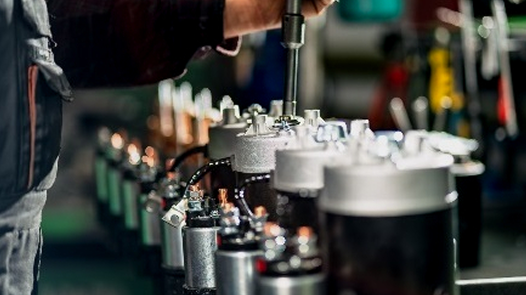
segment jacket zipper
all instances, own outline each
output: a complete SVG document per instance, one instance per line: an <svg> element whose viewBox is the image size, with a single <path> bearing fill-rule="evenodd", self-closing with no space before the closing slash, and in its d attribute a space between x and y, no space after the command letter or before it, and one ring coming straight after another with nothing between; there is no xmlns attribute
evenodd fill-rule
<svg viewBox="0 0 526 295"><path fill-rule="evenodd" d="M36 131L36 121L37 117L36 108L36 90L38 74L38 65L31 65L28 69L28 109L30 128L30 142L28 180L27 188L30 189L33 182L34 172L35 149Z"/></svg>

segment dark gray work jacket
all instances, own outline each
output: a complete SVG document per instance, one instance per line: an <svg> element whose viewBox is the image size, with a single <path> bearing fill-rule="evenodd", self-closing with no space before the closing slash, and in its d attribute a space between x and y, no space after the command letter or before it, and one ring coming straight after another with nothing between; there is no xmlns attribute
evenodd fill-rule
<svg viewBox="0 0 526 295"><path fill-rule="evenodd" d="M223 41L223 20L224 0L159 0L155 1L119 0L0 0L0 198L23 195L37 185L50 171L60 149L62 111L61 106L63 100L70 100L72 96L69 80L73 86L85 88L127 86L155 83L163 79L176 77L182 75L189 60L214 49L223 54L234 55L239 48L238 38ZM63 66L68 78L56 63L52 50L56 55L58 63ZM54 36L52 36L50 26L50 13Z"/></svg>
<svg viewBox="0 0 526 295"><path fill-rule="evenodd" d="M72 93L68 82L61 68L56 65L51 49L54 44L51 34L45 0L0 0L0 198L17 197L27 192L37 185L50 171L59 153L61 137L62 99L71 99Z"/></svg>

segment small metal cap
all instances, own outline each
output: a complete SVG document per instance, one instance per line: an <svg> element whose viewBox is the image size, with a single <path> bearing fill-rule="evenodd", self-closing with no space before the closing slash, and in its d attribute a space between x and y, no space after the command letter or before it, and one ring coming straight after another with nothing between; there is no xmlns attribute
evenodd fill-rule
<svg viewBox="0 0 526 295"><path fill-rule="evenodd" d="M317 129L319 125L320 125L326 122L321 118L320 112L321 113L319 109L306 109L304 112L304 125L305 125L314 129Z"/></svg>
<svg viewBox="0 0 526 295"><path fill-rule="evenodd" d="M268 115L273 118L278 118L283 115L283 101L281 100L272 100L270 103L270 110Z"/></svg>
<svg viewBox="0 0 526 295"><path fill-rule="evenodd" d="M222 111L222 120L220 123L221 125L234 124L239 122L239 109L236 105L232 107L224 108Z"/></svg>
<svg viewBox="0 0 526 295"><path fill-rule="evenodd" d="M267 120L268 116L263 114L261 114L254 117L253 116L253 121L251 125L248 129L246 133L248 135L262 135L274 133L274 131L270 129L267 125Z"/></svg>
<svg viewBox="0 0 526 295"><path fill-rule="evenodd" d="M355 119L357 120L352 120L350 124L350 136L353 138L374 138L374 134L370 128L369 120L367 119Z"/></svg>
<svg viewBox="0 0 526 295"><path fill-rule="evenodd" d="M329 121L318 127L316 135L316 141L319 142L326 142L326 143L330 142L347 141L347 127L345 123L340 121Z"/></svg>

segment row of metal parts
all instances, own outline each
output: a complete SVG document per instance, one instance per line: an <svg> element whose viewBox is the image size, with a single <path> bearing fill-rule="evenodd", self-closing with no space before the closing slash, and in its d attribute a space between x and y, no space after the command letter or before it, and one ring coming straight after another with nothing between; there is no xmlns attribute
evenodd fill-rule
<svg viewBox="0 0 526 295"><path fill-rule="evenodd" d="M326 121L321 118L319 110L309 110L296 120L300 125L292 126L262 112L262 107L253 107L242 116L234 104L225 99L221 106L222 120L209 125L207 145L188 148L174 159L167 159L165 167L160 166L161 155L152 146L142 150L137 141L127 141L124 135L101 128L95 166L100 220L139 262L140 268L160 279L159 294L221 294L225 295L326 294L458 294L455 282L457 267L455 250L458 234L456 208L458 198L454 178L480 176L485 166L469 158L478 145L475 141L437 132L411 131L404 133L397 131L375 132L369 129L368 120ZM275 103L273 109L279 113L279 105Z"/></svg>

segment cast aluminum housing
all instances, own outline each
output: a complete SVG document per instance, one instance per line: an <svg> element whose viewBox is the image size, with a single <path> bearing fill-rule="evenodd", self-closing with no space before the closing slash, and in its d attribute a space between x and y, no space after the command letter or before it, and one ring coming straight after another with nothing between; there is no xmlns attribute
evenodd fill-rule
<svg viewBox="0 0 526 295"><path fill-rule="evenodd" d="M234 144L234 158L232 167L234 171L251 174L267 173L275 168L276 160L275 154L276 150L284 149L294 138L294 131L280 128L277 131L267 126L267 115L257 115L253 120L253 122L246 132L237 135Z"/></svg>

